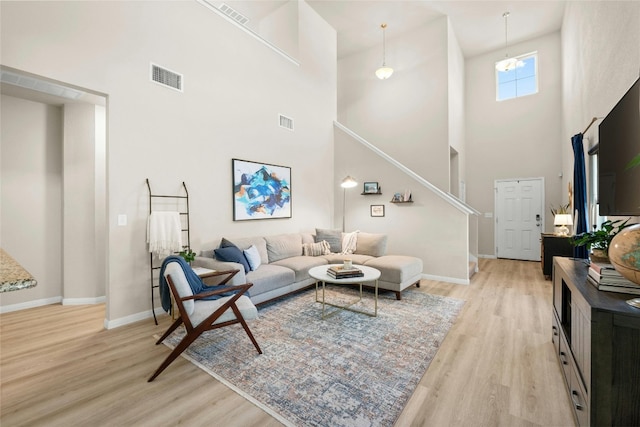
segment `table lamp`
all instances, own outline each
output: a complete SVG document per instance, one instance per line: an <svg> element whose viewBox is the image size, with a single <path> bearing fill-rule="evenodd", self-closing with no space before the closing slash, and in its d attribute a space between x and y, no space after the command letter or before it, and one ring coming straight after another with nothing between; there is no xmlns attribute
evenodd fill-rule
<svg viewBox="0 0 640 427"><path fill-rule="evenodd" d="M554 226L558 226L555 234L561 236L568 236L569 232L568 225L573 225L572 220L572 216L569 214L556 214L554 218Z"/></svg>

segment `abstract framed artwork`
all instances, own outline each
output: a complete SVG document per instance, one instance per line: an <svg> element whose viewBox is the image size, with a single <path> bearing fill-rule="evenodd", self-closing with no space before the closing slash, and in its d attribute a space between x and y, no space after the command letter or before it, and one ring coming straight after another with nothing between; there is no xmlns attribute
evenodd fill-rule
<svg viewBox="0 0 640 427"><path fill-rule="evenodd" d="M233 199L233 221L284 218L291 218L292 214L291 203L291 168L289 167L236 159L232 159Z"/></svg>
<svg viewBox="0 0 640 427"><path fill-rule="evenodd" d="M371 205L370 208L370 213L371 217L384 217L385 215L385 205Z"/></svg>

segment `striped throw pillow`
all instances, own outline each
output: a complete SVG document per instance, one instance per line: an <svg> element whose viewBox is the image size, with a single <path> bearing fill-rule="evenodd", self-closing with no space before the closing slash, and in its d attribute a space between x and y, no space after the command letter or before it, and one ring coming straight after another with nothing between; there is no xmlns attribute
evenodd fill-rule
<svg viewBox="0 0 640 427"><path fill-rule="evenodd" d="M326 255L330 253L330 246L327 241L323 240L323 241L315 243L303 243L303 256L315 256Z"/></svg>

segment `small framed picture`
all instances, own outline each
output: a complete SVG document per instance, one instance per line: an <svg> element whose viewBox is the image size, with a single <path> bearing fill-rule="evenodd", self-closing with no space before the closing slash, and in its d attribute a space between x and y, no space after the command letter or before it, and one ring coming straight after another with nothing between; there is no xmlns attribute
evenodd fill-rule
<svg viewBox="0 0 640 427"><path fill-rule="evenodd" d="M379 189L378 182L364 182L364 188L363 192L367 194L374 194L379 192Z"/></svg>
<svg viewBox="0 0 640 427"><path fill-rule="evenodd" d="M370 208L370 213L371 217L384 217L385 215L385 205L371 205Z"/></svg>

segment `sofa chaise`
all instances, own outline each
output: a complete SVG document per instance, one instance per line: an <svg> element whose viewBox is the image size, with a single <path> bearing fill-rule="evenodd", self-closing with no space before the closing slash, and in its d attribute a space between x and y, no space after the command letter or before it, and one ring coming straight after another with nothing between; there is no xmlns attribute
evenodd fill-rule
<svg viewBox="0 0 640 427"><path fill-rule="evenodd" d="M347 235L337 230L316 229L315 237L312 233L295 233L239 238L230 240L223 237L219 248L204 251L192 261L192 266L218 270L238 269L239 273L235 275L230 284L254 283L249 293L253 304L260 304L315 284L315 280L308 275L309 269L316 266L343 263L345 259L351 259L353 264L369 266L380 270L381 276L378 282L379 289L395 292L397 300L401 300L401 291L412 285L419 286L423 267L422 260L416 257L400 255L385 255L387 235L358 232ZM349 237L347 244L352 246L347 250L343 250L343 241Z"/></svg>

